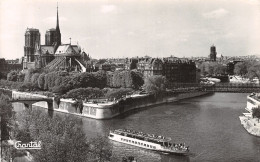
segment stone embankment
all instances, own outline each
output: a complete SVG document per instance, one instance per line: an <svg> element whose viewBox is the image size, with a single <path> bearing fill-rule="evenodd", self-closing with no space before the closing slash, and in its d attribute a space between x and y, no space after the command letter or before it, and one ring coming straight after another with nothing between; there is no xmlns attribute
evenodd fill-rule
<svg viewBox="0 0 260 162"><path fill-rule="evenodd" d="M249 117L244 116L240 116L241 123L243 127L247 130L247 132L255 136L256 136L260 137L260 119Z"/></svg>
<svg viewBox="0 0 260 162"><path fill-rule="evenodd" d="M53 105L51 109L52 110L71 114L97 119L108 119L117 116L134 109L140 109L145 107L150 106L166 103L174 102L183 99L185 99L205 95L211 92L195 91L194 92L182 93L176 94L169 97L158 98L153 95L149 95L145 94L141 95L140 94L132 95L122 99L114 101L110 101L104 100L97 102L82 102L82 106L80 107L76 103L77 101L70 99L61 99L58 101L53 98ZM46 96L42 95L23 92L13 91L12 96L13 99L24 98L46 98ZM43 101L32 104L35 106L42 107L50 110L50 107L48 107L48 102Z"/></svg>

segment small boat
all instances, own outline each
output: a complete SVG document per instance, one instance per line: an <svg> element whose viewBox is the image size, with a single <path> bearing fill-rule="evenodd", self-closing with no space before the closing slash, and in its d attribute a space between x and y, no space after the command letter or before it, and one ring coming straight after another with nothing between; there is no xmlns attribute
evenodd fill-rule
<svg viewBox="0 0 260 162"><path fill-rule="evenodd" d="M132 130L126 129L116 129L118 130L114 130L110 131L108 138L115 141L135 146L155 151L159 151L165 153L170 153L184 155L188 155L189 151L189 147L184 144L185 143L176 144L171 142L171 138L169 138L162 136L158 136L153 134L149 134Z"/></svg>

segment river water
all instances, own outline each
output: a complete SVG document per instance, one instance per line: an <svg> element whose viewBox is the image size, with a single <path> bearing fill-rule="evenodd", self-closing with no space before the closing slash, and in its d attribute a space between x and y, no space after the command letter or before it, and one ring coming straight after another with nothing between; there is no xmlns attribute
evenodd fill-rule
<svg viewBox="0 0 260 162"><path fill-rule="evenodd" d="M260 162L260 138L251 135L247 133L240 123L239 116L245 111L246 103L246 93L215 93L215 94L183 100L175 103L159 105L146 108L140 111L133 111L112 119L106 120L98 120L80 117L83 121L83 128L89 138L95 137L99 134L107 135L110 129L126 128L138 130L143 132L171 137L174 143L184 143L190 146L191 154L190 156L167 155L160 153L143 149L133 146L111 141L108 142L112 145L114 155L120 159L122 156L133 156L137 158L138 162L185 162L189 161L224 162ZM14 104L15 110L21 110L20 104ZM54 112L55 114L59 114L65 117L68 115L62 113ZM48 112L46 109L42 109L44 111Z"/></svg>

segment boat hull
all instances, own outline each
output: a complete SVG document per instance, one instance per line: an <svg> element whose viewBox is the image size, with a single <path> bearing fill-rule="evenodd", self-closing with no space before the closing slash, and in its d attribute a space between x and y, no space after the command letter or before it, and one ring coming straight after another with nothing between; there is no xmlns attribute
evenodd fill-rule
<svg viewBox="0 0 260 162"><path fill-rule="evenodd" d="M124 136L113 133L110 133L109 137L107 137L111 140L122 143L138 147L154 151L157 151L170 154L188 155L189 152L188 151L184 151L175 149L168 149L158 144L150 142L137 139ZM112 134L112 138L111 136Z"/></svg>

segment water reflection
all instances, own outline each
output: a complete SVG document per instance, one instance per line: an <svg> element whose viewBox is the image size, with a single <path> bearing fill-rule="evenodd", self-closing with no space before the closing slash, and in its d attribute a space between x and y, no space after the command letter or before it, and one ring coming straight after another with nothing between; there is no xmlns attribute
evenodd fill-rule
<svg viewBox="0 0 260 162"><path fill-rule="evenodd" d="M228 161L260 161L260 138L255 137L248 134L241 125L238 117L243 112L246 105L246 94L241 94L231 93L227 94L221 93L216 93L213 95L205 96L181 101L176 103L153 106L140 110L133 111L122 115L113 119L105 120L98 120L82 117L76 117L82 119L84 132L85 132L88 138L93 138L100 134L106 136L108 135L110 129L126 128L141 131L148 133L157 134L171 137L175 143L185 142L191 148L191 155L187 157L183 156L167 155L152 151L147 150L133 146L111 141L109 142L113 147L113 155L119 159L125 156L135 156L140 161L148 162L159 161L165 162L178 161ZM51 117L54 115L60 115L66 118L69 114L57 112L48 112L47 109L39 108ZM20 103L15 103L15 111L23 111L24 107Z"/></svg>

